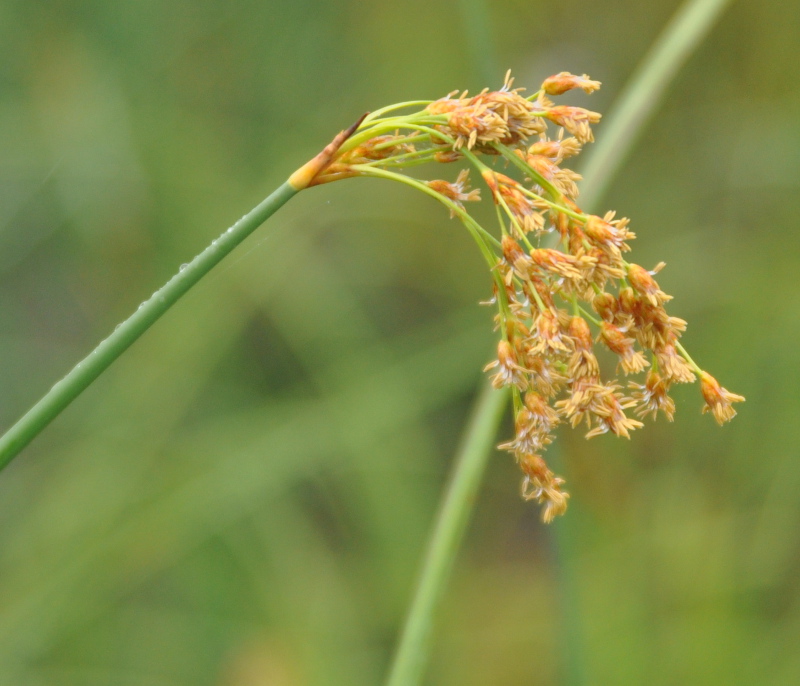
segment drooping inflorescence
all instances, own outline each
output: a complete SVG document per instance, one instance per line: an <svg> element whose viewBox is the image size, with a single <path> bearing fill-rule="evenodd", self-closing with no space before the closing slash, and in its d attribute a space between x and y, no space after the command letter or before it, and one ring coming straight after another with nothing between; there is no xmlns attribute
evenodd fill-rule
<svg viewBox="0 0 800 686"><path fill-rule="evenodd" d="M471 96L456 91L439 100L402 103L376 111L336 139L336 143L301 180L305 186L359 176L384 178L402 182L436 198L464 223L481 250L491 274L499 340L496 359L486 367L495 388L511 388L516 434L498 447L513 454L523 473L522 496L543 504L542 517L547 523L566 510L568 494L542 457L559 424L586 425L588 438L608 433L626 437L660 412L671 422L676 407L669 393L672 385L699 380L706 410L722 425L736 414L732 404L745 398L728 391L692 360L680 341L687 322L668 314L665 306L671 299L654 280L664 263L649 270L626 259L635 235L628 227L629 220L609 212L602 216L584 213L577 204L579 175L562 165L594 139L591 127L602 115L580 107L555 105L550 98L578 88L589 94L600 87L599 82L564 72L545 79L540 89L526 98L507 75L502 89ZM465 162L483 178L497 210L499 239L468 214L464 204L481 200L479 190L470 190L466 167L453 182L438 179L422 181L400 171L420 164ZM602 370L596 355L599 346L616 356L616 368ZM403 108L417 108L411 115L393 114Z"/></svg>

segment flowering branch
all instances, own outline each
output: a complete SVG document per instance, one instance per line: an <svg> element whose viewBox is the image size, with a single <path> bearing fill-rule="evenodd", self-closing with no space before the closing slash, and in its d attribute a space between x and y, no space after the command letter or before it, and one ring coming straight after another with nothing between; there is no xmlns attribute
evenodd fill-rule
<svg viewBox="0 0 800 686"><path fill-rule="evenodd" d="M579 107L557 105L550 99L576 88L592 94L601 84L584 76L562 72L545 80L533 96L523 97L507 73L503 88L472 96L456 91L408 115L395 114L404 106L418 107L424 100L382 109L388 117L369 116L312 177L308 186L361 175L398 181L437 199L465 225L484 257L493 280L493 303L497 305L496 326L500 333L496 359L485 368L493 371L492 386L511 389L515 418L515 437L498 446L512 453L523 471L522 496L543 504L542 517L547 522L565 511L568 497L563 480L551 472L542 456L560 424L586 425L588 439L608 432L626 438L650 416L665 415L671 422L676 408L669 392L673 384L700 381L705 407L720 424L736 415L732 405L745 399L724 389L694 362L680 341L687 322L668 314L665 305L671 300L654 279L664 263L649 270L625 259L635 235L629 228L629 220L608 212L602 216L585 213L577 203L579 175L563 165L594 139L591 126L600 120L601 114ZM477 222L464 205L480 201L480 191L469 188L468 170L461 168L454 182L437 179L422 181L401 172L427 162L444 164L464 161L484 180L498 214L499 240ZM616 369L602 369L595 352L598 343L617 357ZM498 162L517 169L518 179L498 170ZM557 238L558 248L545 247L542 239L549 233ZM624 378L645 373L639 382Z"/></svg>
<svg viewBox="0 0 800 686"><path fill-rule="evenodd" d="M496 326L500 333L496 359L485 368L493 371L492 386L511 389L515 416L516 436L500 445L514 455L523 472L522 497L542 503L545 522L565 511L569 495L562 488L564 481L549 470L542 456L559 423L587 424L587 439L608 432L625 437L643 425L640 419L662 412L671 421L675 407L668 393L672 384L693 382L699 375L706 409L721 423L736 415L731 405L744 399L726 390L696 364L679 341L687 322L667 314L665 304L671 299L653 278L663 264L650 271L623 258L635 236L628 228L629 220L608 212L602 217L584 213L577 204L579 175L562 165L594 139L591 127L602 115L581 107L555 105L550 98L578 88L589 95L601 86L597 81L563 72L546 79L532 97L523 97L507 73L503 88L473 95L455 92L435 101L415 101L389 106L363 117L335 137L318 155L294 172L278 190L215 241L151 297L0 439L0 468L6 464L191 287L294 194L309 187L353 177L377 177L401 182L438 200L463 223L481 251L493 280L493 303L497 304ZM484 180L497 210L500 238L496 238L465 209L465 203L480 202L480 190L469 188L468 169L461 169L455 181L415 179L401 170L427 163L445 164L465 160ZM616 373L602 372L594 350L599 342L618 357ZM497 161L512 165L522 174L516 179L497 170ZM559 248L542 247L541 239L550 232L559 238ZM618 377L641 373L650 367L643 383L624 382ZM400 110L425 106L410 114L396 114ZM554 136L547 128L551 123L559 127ZM631 409L639 420L626 415Z"/></svg>

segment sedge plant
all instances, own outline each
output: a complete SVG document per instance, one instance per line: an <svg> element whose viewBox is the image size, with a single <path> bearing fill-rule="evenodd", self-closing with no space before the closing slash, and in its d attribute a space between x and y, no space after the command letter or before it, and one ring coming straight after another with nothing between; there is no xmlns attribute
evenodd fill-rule
<svg viewBox="0 0 800 686"><path fill-rule="evenodd" d="M462 223L484 259L490 291L485 304L495 309L494 319L498 337L496 358L487 365L493 387L511 396L516 432L499 446L512 454L522 471L522 498L539 502L545 523L565 512L569 498L562 479L549 468L543 457L558 425L586 426L588 439L608 432L624 438L642 427L644 419L662 414L671 421L676 407L669 393L672 386L699 380L704 407L721 425L736 414L733 404L745 399L727 390L694 361L680 340L687 323L667 313L668 296L654 279L664 264L646 268L629 259L634 234L628 220L612 213L592 214L579 205L579 175L565 166L594 140L592 129L601 115L586 108L556 104L553 99L572 89L592 93L601 85L588 77L563 72L548 78L531 95L515 87L509 73L500 89L474 95L454 92L441 99L397 103L368 114L344 131L254 209L239 220L147 300L0 438L0 469L6 465L159 318L219 262L295 194L318 185L357 177L378 178L401 183L433 198ZM492 440L506 395L484 393L463 446L463 469L456 473L447 495L457 516L442 519L432 541L428 563L443 569L452 563L469 511L459 505L474 496L485 459L485 443ZM423 578L405 634L424 636L430 627L429 609L441 589ZM389 682L404 684L404 666L424 659L414 640L403 641ZM480 223L468 209L483 199L495 208L496 225L490 228ZM597 358L598 347L610 351L616 362L604 367ZM470 187L470 175L483 181L483 190ZM442 170L421 179L417 168Z"/></svg>
<svg viewBox="0 0 800 686"><path fill-rule="evenodd" d="M435 608L453 563L506 402L512 400L516 432L502 443L522 468L522 497L539 502L546 522L563 513L569 500L562 481L543 460L558 425L586 423L589 437L608 432L623 437L640 428L645 416L672 416L676 408L668 394L673 385L699 379L705 406L721 424L735 415L733 404L744 399L724 389L694 361L680 341L686 323L667 314L668 299L654 279L659 265L648 271L629 259L632 235L627 222L607 213L594 215L596 204L675 71L729 0L688 0L653 48L651 57L635 75L581 169L589 183L583 183L578 198L578 175L567 168L593 137L591 126L601 117L588 109L562 107L550 101L569 88L592 92L600 85L588 78L559 73L530 95L514 88L509 77L499 90L397 104L377 110L337 136L324 150L231 227L155 293L0 438L0 469L6 465L178 300L297 192L325 183L363 176L397 181L432 197L465 226L484 258L499 337L496 358L488 366L492 383L480 396L462 444L425 559L418 587L388 677L390 686L409 686L420 682ZM496 208L497 226L482 225L470 212L482 197ZM606 348L617 360L604 368L596 348ZM482 192L469 187L469 175L486 183ZM480 20L471 32L471 43L483 39ZM566 529L555 526L554 536L564 538Z"/></svg>
<svg viewBox="0 0 800 686"><path fill-rule="evenodd" d="M669 315L665 306L671 300L654 278L664 264L649 269L628 259L634 234L627 218L617 218L613 210L600 215L584 212L578 204L578 174L564 165L594 139L592 129L602 115L582 107L556 104L552 99L576 88L590 94L601 86L589 77L562 72L548 78L530 96L514 86L509 72L501 88L471 96L455 91L438 100L403 102L369 113L338 135L315 157L292 174L282 186L219 237L150 298L0 438L0 467L5 465L195 283L297 192L314 186L359 177L392 180L434 198L462 223L483 257L491 285L486 304L496 309L494 320L499 336L496 359L487 365L494 388L511 390L516 434L499 446L512 454L522 470L522 498L540 503L545 523L566 511L568 497L563 480L550 470L543 457L558 424L586 425L588 439L608 432L626 438L649 417L673 418L676 407L668 392L673 385L699 380L706 410L722 425L736 414L732 405L745 399L725 389L694 361L680 340L687 322ZM470 173L481 178L495 210L497 226L489 231L466 208L481 201L481 190L470 188ZM424 165L459 170L448 179L413 177L408 170ZM616 355L616 368L602 370L595 351L601 346Z"/></svg>

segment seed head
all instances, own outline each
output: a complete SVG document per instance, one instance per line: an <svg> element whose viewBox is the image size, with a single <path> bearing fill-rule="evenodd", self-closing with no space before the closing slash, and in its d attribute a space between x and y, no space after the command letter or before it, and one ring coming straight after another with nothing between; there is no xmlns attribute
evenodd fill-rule
<svg viewBox="0 0 800 686"><path fill-rule="evenodd" d="M569 169L562 169L548 157L543 155L528 154L525 158L530 168L546 180L551 182L561 193L569 198L575 199L578 195L578 187L576 183L583 177Z"/></svg>
<svg viewBox="0 0 800 686"><path fill-rule="evenodd" d="M600 88L600 82L590 80L588 75L578 76L572 74L568 72L559 72L561 73L549 77L542 83L542 90L549 95L556 96L576 88L582 89L585 93L590 94Z"/></svg>
<svg viewBox="0 0 800 686"><path fill-rule="evenodd" d="M634 239L635 235L627 229L628 218L612 221L614 214L610 213L603 219L594 215L589 216L583 228L585 234L589 241L604 250L609 252L616 258L620 250L629 252L630 248L626 241Z"/></svg>
<svg viewBox="0 0 800 686"><path fill-rule="evenodd" d="M554 106L545 110L545 116L551 121L559 126L561 126L574 136L582 144L595 141L590 124L597 124L603 115L580 107L564 106Z"/></svg>
<svg viewBox="0 0 800 686"><path fill-rule="evenodd" d="M562 165L594 139L591 126L600 120L600 114L584 108L554 104L549 98L577 88L591 94L600 83L564 71L546 79L532 98L523 97L508 73L500 90L484 90L472 97L455 91L427 106L424 111L403 116L390 106L391 116L369 118L340 133L322 152L289 179L295 189L356 176L392 178L419 188L421 180L401 177L400 171L414 164L462 162L476 168L489 189L501 227L498 241L464 207L481 199L478 190L469 189L467 170L463 168L454 183L436 178L424 181L427 193L437 198L465 223L480 246L492 279L492 298L486 302L497 307L494 326L501 334L496 359L486 366L494 388L508 388L514 397L515 417L514 437L498 446L512 453L523 472L522 497L539 502L546 522L565 511L569 495L542 458L559 424L587 425L587 439L607 433L627 438L645 419L663 413L671 422L676 405L668 393L673 384L693 382L698 374L707 411L721 424L736 415L732 405L745 399L724 389L692 360L680 341L687 322L666 312L671 298L653 278L663 264L650 271L625 259L634 236L627 218L616 219L614 211L599 215L586 214L577 203L579 175ZM602 368L595 351L600 343L617 357L616 371ZM646 372L643 381L619 379ZM559 245L545 243L545 235L551 232ZM550 123L559 127L555 136L547 129Z"/></svg>
<svg viewBox="0 0 800 686"><path fill-rule="evenodd" d="M510 268L509 275L512 279L515 275L527 280L534 266L534 262L522 249L516 241L508 235L504 235L501 241L501 247L504 259Z"/></svg>
<svg viewBox="0 0 800 686"><path fill-rule="evenodd" d="M560 135L555 139L549 139L545 136L537 142L531 145L528 149L528 155L540 155L548 158L556 164L560 164L563 160L574 156L580 153L582 146L575 137L563 138L563 129L560 129Z"/></svg>
<svg viewBox="0 0 800 686"><path fill-rule="evenodd" d="M603 321L600 326L600 335L602 340L609 349L620 357L619 365L623 370L625 374L637 373L643 371L648 365L647 361L642 353L634 349L635 340L626 336L621 329L608 322Z"/></svg>
<svg viewBox="0 0 800 686"><path fill-rule="evenodd" d="M678 353L674 344L667 344L653 351L655 352L658 364L665 378L671 383L691 383L695 381L695 375L690 366L683 356Z"/></svg>
<svg viewBox="0 0 800 686"><path fill-rule="evenodd" d="M618 311L618 304L616 298L610 293L602 291L595 295L592 301L593 310L605 321L610 322L614 321Z"/></svg>
<svg viewBox="0 0 800 686"><path fill-rule="evenodd" d="M631 398L637 402L635 412L641 419L651 414L653 419L656 419L658 412L662 411L669 421L673 421L675 409L674 400L668 395L669 381L660 375L658 371L651 369L648 373L644 384L638 384L629 381L629 387L634 390Z"/></svg>
<svg viewBox="0 0 800 686"><path fill-rule="evenodd" d="M568 338L562 327L557 313L550 309L546 309L539 313L534 322L534 334L527 342L531 345L528 349L529 354L552 353L565 353L569 351Z"/></svg>
<svg viewBox="0 0 800 686"><path fill-rule="evenodd" d="M501 340L498 344L498 359L485 366L484 371L496 368L498 369L497 373L492 377L492 385L497 389L507 386L514 386L520 390L525 390L529 384L525 374L526 370L518 363L515 349L505 340Z"/></svg>
<svg viewBox="0 0 800 686"><path fill-rule="evenodd" d="M660 290L657 283L652 277L651 273L640 266L635 264L628 265L628 278L632 286L640 295L654 306L660 306L673 298Z"/></svg>
<svg viewBox="0 0 800 686"><path fill-rule="evenodd" d="M521 189L521 184L506 175L493 172L487 169L483 173L483 177L492 192L495 203L504 207L508 212L514 224L523 235L529 233L540 233L544 226L544 218L534 203Z"/></svg>
<svg viewBox="0 0 800 686"><path fill-rule="evenodd" d="M571 254L562 252L558 250L541 248L532 250L530 254L533 261L542 269L565 278L577 280L581 279L586 269L590 268L595 264L596 260L588 255L575 256Z"/></svg>
<svg viewBox="0 0 800 686"><path fill-rule="evenodd" d="M469 170L465 169L460 172L455 184L440 180L426 181L426 185L447 198L453 201L460 209L464 210L463 202L475 202L480 201L480 190L476 189L468 191L469 186L468 182ZM452 219L456 213L452 208L449 212Z"/></svg>
<svg viewBox="0 0 800 686"><path fill-rule="evenodd" d="M588 324L582 317L573 316L569 325L569 335L572 342L573 351L568 364L568 373L573 382L578 379L590 379L594 381L599 379L600 370L598 361L594 353L592 335Z"/></svg>
<svg viewBox="0 0 800 686"><path fill-rule="evenodd" d="M701 391L706 403L702 410L703 413L711 411L717 423L721 425L730 420L737 414L733 408L731 403L744 401L745 397L730 392L719 384L716 379L706 372L700 372Z"/></svg>
<svg viewBox="0 0 800 686"><path fill-rule="evenodd" d="M612 383L602 386L602 392L597 393L594 398L591 409L591 418L597 426L586 434L587 439L610 431L619 436L630 438L629 431L643 426L642 422L627 417L623 410L631 407L636 403L630 399L625 398L618 392L619 386Z"/></svg>
<svg viewBox="0 0 800 686"><path fill-rule="evenodd" d="M519 458L520 467L525 475L522 487L522 495L525 500L535 500L544 506L542 513L542 518L545 523L549 523L557 516L563 514L566 510L569 494L562 491L563 479L556 477L548 468L541 456L534 454L528 454Z"/></svg>

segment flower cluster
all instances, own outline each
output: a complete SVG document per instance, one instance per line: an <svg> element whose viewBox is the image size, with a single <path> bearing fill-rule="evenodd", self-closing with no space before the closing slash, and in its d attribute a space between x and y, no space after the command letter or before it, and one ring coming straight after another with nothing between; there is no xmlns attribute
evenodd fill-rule
<svg viewBox="0 0 800 686"><path fill-rule="evenodd" d="M510 387L514 402L515 437L499 446L513 454L523 473L522 496L541 503L543 519L548 522L566 510L568 496L562 482L548 467L542 456L560 424L585 425L587 438L609 433L628 438L646 417L673 419L675 404L669 394L672 385L699 380L705 407L721 425L736 414L732 404L745 399L728 391L694 362L680 341L687 322L669 314L665 306L671 299L654 279L664 263L649 269L627 260L635 234L629 229L629 220L609 212L602 216L584 213L577 204L579 175L562 165L593 140L591 125L601 120L598 113L579 107L556 105L549 99L576 88L591 94L600 83L564 72L545 79L539 90L526 98L507 75L502 89L473 95L454 92L439 100L399 104L379 110L340 135L302 180L307 186L361 175L400 181L436 198L464 223L480 247L493 277L497 327L500 333L496 359L486 367L496 388ZM498 214L499 238L485 229L466 211L464 203L480 201L480 192L469 188L468 169L462 169L454 182L438 179L423 181L398 171L424 163L450 163L463 160L483 178ZM616 369L603 370L596 354L602 347L616 359ZM404 107L425 107L409 115L391 114ZM518 179L508 175L512 167L518 171Z"/></svg>

